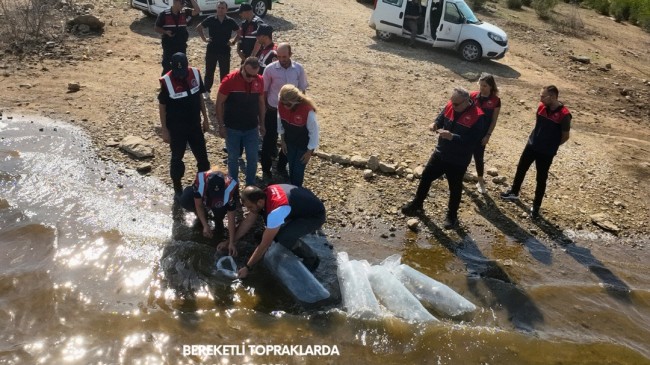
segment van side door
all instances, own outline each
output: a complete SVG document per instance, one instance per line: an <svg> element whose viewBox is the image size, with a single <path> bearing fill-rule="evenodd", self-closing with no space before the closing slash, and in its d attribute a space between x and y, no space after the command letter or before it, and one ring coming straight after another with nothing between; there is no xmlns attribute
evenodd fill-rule
<svg viewBox="0 0 650 365"><path fill-rule="evenodd" d="M376 21L375 25L377 30L381 30L400 35L402 35L406 5L406 0L378 0L374 11L375 13L373 16Z"/></svg>
<svg viewBox="0 0 650 365"><path fill-rule="evenodd" d="M464 22L464 18L455 3L449 1L445 1L443 10L439 24L436 30L436 38L434 43L434 47L449 48L456 48L458 41Z"/></svg>

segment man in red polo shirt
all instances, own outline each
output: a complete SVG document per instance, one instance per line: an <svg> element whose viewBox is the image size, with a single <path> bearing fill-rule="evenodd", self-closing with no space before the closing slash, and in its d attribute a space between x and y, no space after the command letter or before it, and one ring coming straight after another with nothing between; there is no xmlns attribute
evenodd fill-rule
<svg viewBox="0 0 650 365"><path fill-rule="evenodd" d="M258 157L259 136L265 134L264 117L265 113L264 84L262 76L258 74L259 68L259 60L255 57L250 57L245 60L240 69L229 74L223 79L218 92L216 103L217 122L220 136L226 139L226 145L228 153L228 172L235 180L239 181L239 168L238 159L242 145L246 152L246 185L255 185Z"/></svg>

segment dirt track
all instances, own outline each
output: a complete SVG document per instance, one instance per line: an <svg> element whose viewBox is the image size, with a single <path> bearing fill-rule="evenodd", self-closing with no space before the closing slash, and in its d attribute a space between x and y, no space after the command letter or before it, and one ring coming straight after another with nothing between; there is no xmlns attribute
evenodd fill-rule
<svg viewBox="0 0 650 365"><path fill-rule="evenodd" d="M322 133L321 152L341 155L378 156L382 162L404 166L402 175L378 173L372 180L363 179L363 169L316 158L308 168L305 184L325 199L329 214L327 229L379 238L406 231L406 221L398 207L412 196L418 181L407 177L409 171L426 162L436 142L426 129L456 84L476 90L474 78L482 71L496 75L503 104L498 124L486 152L486 168L495 168L510 184L518 158L533 125L540 87L553 83L560 89L560 97L574 114L571 138L560 150L554 162L542 211L546 221L535 225L513 204L500 202L496 195L507 187L490 182L488 197L476 195L473 183L467 183L460 214L462 226L516 237L522 233L560 237L566 229L600 232L589 216L604 211L620 229L619 236L648 236L650 176L650 108L647 103L650 92L650 35L631 25L620 24L585 9L577 13L586 26L578 38L557 33L557 27L539 22L530 8L515 12L500 4L488 4L498 11L480 13L478 17L501 27L508 33L510 52L499 62L464 63L454 52L431 49L422 45L415 49L406 47L407 41L380 42L366 23L372 11L367 5L350 0L333 0L326 7L319 2L288 0L276 5L265 20L276 28L275 40L292 42L295 58L306 67L310 84L308 92L317 102ZM158 36L153 31L153 20L122 3L98 2L92 12L108 24L102 36L63 35L68 39L36 57L19 62L9 53L0 56L4 78L1 106L5 113L42 113L84 126L91 135L103 158L121 161L133 168L142 163L106 143L132 134L147 139L156 147L152 174L168 181L168 150L159 137L156 91L158 86L160 48ZM433 235L439 230L448 197L445 181L435 182L425 206L427 215L420 227ZM193 31L189 46L190 64L203 68L204 46ZM213 134L207 138L211 162L223 162L223 141ZM522 191L523 203L529 206L534 190L534 170L530 170ZM561 4L555 17L575 16L576 8ZM590 65L570 61L569 55L590 56ZM81 83L81 91L67 94L67 83L74 81Z"/></svg>

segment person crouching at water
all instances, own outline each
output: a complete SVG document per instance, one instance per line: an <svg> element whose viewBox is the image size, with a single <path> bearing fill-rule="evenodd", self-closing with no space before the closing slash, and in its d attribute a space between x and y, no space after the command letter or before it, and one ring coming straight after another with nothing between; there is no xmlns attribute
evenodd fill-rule
<svg viewBox="0 0 650 365"><path fill-rule="evenodd" d="M297 256L301 258L303 263L308 270L313 271L318 267L320 260L308 245L298 239L321 228L326 219L326 212L323 203L308 189L286 184L269 185L264 191L255 186L248 186L244 188L241 195L242 203L248 210L248 215L240 225L234 238L239 239L247 233L255 223L259 214L262 214L266 225L261 241L245 265L238 272L239 278L245 278L253 266L260 262L273 241L277 242L293 252Z"/></svg>
<svg viewBox="0 0 650 365"><path fill-rule="evenodd" d="M228 251L229 255L236 256L237 252L235 244L235 235L236 231L235 220L236 199L235 198L238 194L238 183L226 173L219 171L215 166L210 170L198 173L192 186L185 187L179 202L184 209L194 212L201 223L203 227L203 236L207 238L213 238L213 233L208 222L207 209L212 211L215 224L215 241L219 240L223 237L224 229L223 220L227 213L228 219L228 226L229 240L221 243L217 246L217 250L222 251Z"/></svg>
<svg viewBox="0 0 650 365"><path fill-rule="evenodd" d="M287 156L289 167L289 176L291 184L301 187L304 180L305 169L315 149L317 148L319 140L319 127L316 118L316 109L312 100L306 96L294 85L288 84L282 87L279 94L278 119L278 133L281 137L281 142L282 150Z"/></svg>

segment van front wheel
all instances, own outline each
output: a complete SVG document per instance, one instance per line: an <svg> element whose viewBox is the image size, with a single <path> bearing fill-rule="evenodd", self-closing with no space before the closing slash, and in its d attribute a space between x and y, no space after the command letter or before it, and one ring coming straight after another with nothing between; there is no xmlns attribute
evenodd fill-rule
<svg viewBox="0 0 650 365"><path fill-rule="evenodd" d="M253 9L253 13L259 17L262 18L266 15L268 10L266 2L263 0L253 0L251 4L251 5Z"/></svg>
<svg viewBox="0 0 650 365"><path fill-rule="evenodd" d="M392 39L393 38L393 34L391 33L390 32L377 30L376 33L377 37L381 40L384 41L388 41Z"/></svg>
<svg viewBox="0 0 650 365"><path fill-rule="evenodd" d="M480 60L482 56L482 49L479 43L473 40L469 40L462 43L459 49L462 58L467 61L471 62L475 62Z"/></svg>

